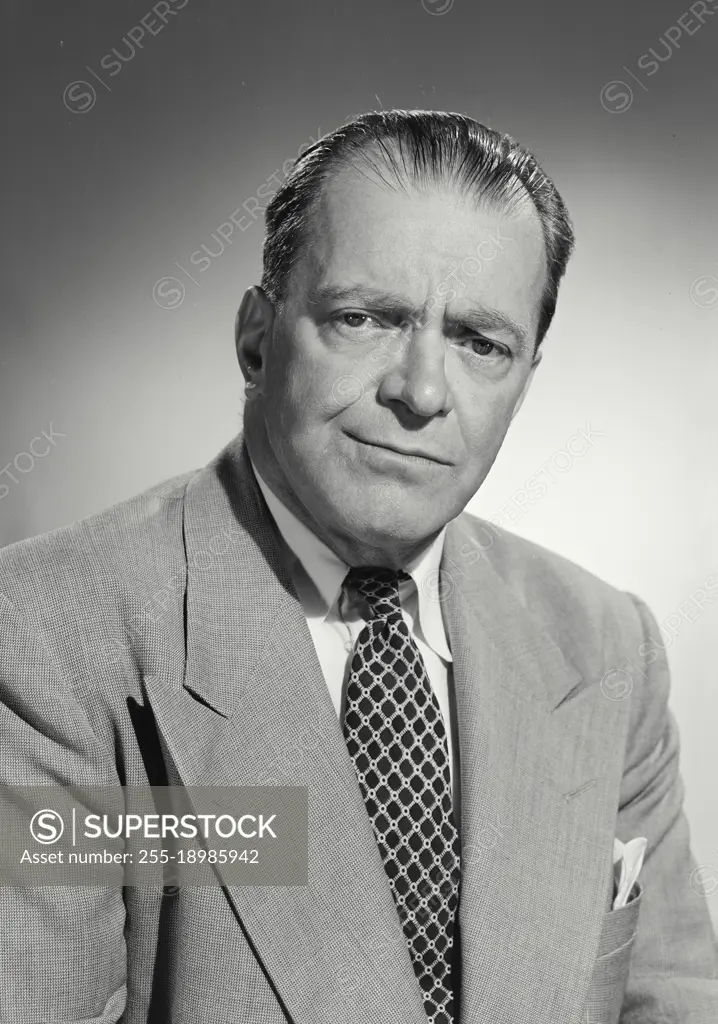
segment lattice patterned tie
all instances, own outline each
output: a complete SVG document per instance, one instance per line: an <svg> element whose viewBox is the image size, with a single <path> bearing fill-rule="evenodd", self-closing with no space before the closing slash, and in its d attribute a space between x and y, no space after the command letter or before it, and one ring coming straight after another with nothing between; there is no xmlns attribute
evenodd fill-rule
<svg viewBox="0 0 718 1024"><path fill-rule="evenodd" d="M344 587L356 589L368 602L372 614L357 638L349 673L343 730L389 879L430 1024L454 1024L454 1003L451 970L460 873L459 839L453 819L447 738L443 719L422 658L402 616L398 587L408 574L390 569L369 567L349 570Z"/></svg>

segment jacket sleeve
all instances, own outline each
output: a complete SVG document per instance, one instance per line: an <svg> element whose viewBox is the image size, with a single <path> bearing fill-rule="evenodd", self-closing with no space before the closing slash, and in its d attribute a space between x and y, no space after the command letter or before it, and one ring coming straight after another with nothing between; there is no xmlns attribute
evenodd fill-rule
<svg viewBox="0 0 718 1024"><path fill-rule="evenodd" d="M647 850L641 874L643 897L629 978L620 1020L622 1024L707 1024L718 1021L718 953L707 907L707 891L702 886L703 875L691 853L689 827L683 809L683 787L679 770L679 739L676 723L668 706L670 683L665 651L660 645L660 632L652 615L643 602L632 595L644 635L635 660L643 665L643 673L634 686L619 811L617 835L624 842L636 836L647 836Z"/></svg>
<svg viewBox="0 0 718 1024"><path fill-rule="evenodd" d="M43 885L21 888L6 885L0 880L0 1020L16 1024L74 1022L78 1024L115 1024L122 1019L126 998L125 906L121 886L106 887ZM73 690L21 612L5 596L0 594L0 787L36 785L59 787L120 785L111 753L99 742Z"/></svg>

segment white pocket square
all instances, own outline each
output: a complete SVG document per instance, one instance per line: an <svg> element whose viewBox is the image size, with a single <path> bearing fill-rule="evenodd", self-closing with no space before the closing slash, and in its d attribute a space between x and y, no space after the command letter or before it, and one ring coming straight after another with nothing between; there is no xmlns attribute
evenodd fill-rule
<svg viewBox="0 0 718 1024"><path fill-rule="evenodd" d="M625 844L615 837L613 849L614 883L615 896L612 909L618 909L626 904L637 880L642 865L648 840L644 837L637 837Z"/></svg>

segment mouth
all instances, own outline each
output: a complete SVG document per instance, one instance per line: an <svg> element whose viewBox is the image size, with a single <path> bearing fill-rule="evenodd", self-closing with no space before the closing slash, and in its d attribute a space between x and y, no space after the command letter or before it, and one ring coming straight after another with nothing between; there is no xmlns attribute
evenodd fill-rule
<svg viewBox="0 0 718 1024"><path fill-rule="evenodd" d="M419 463L424 463L428 462L440 465L452 465L447 459L431 454L420 449L405 448L397 445L392 445L385 442L370 441L349 431L345 431L347 435L357 442L366 447L380 450L391 453L409 460L413 460Z"/></svg>

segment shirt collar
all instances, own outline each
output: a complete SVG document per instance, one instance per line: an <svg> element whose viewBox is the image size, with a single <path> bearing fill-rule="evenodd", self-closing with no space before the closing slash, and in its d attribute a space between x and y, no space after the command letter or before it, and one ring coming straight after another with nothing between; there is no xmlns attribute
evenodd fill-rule
<svg viewBox="0 0 718 1024"><path fill-rule="evenodd" d="M269 487L250 458L250 463L266 503L285 542L314 584L323 603L324 618L337 600L349 567L303 523L291 512ZM448 646L439 597L440 566L446 530L445 526L429 546L424 548L405 568L415 583L418 602L420 628L427 645L446 662L453 660Z"/></svg>

